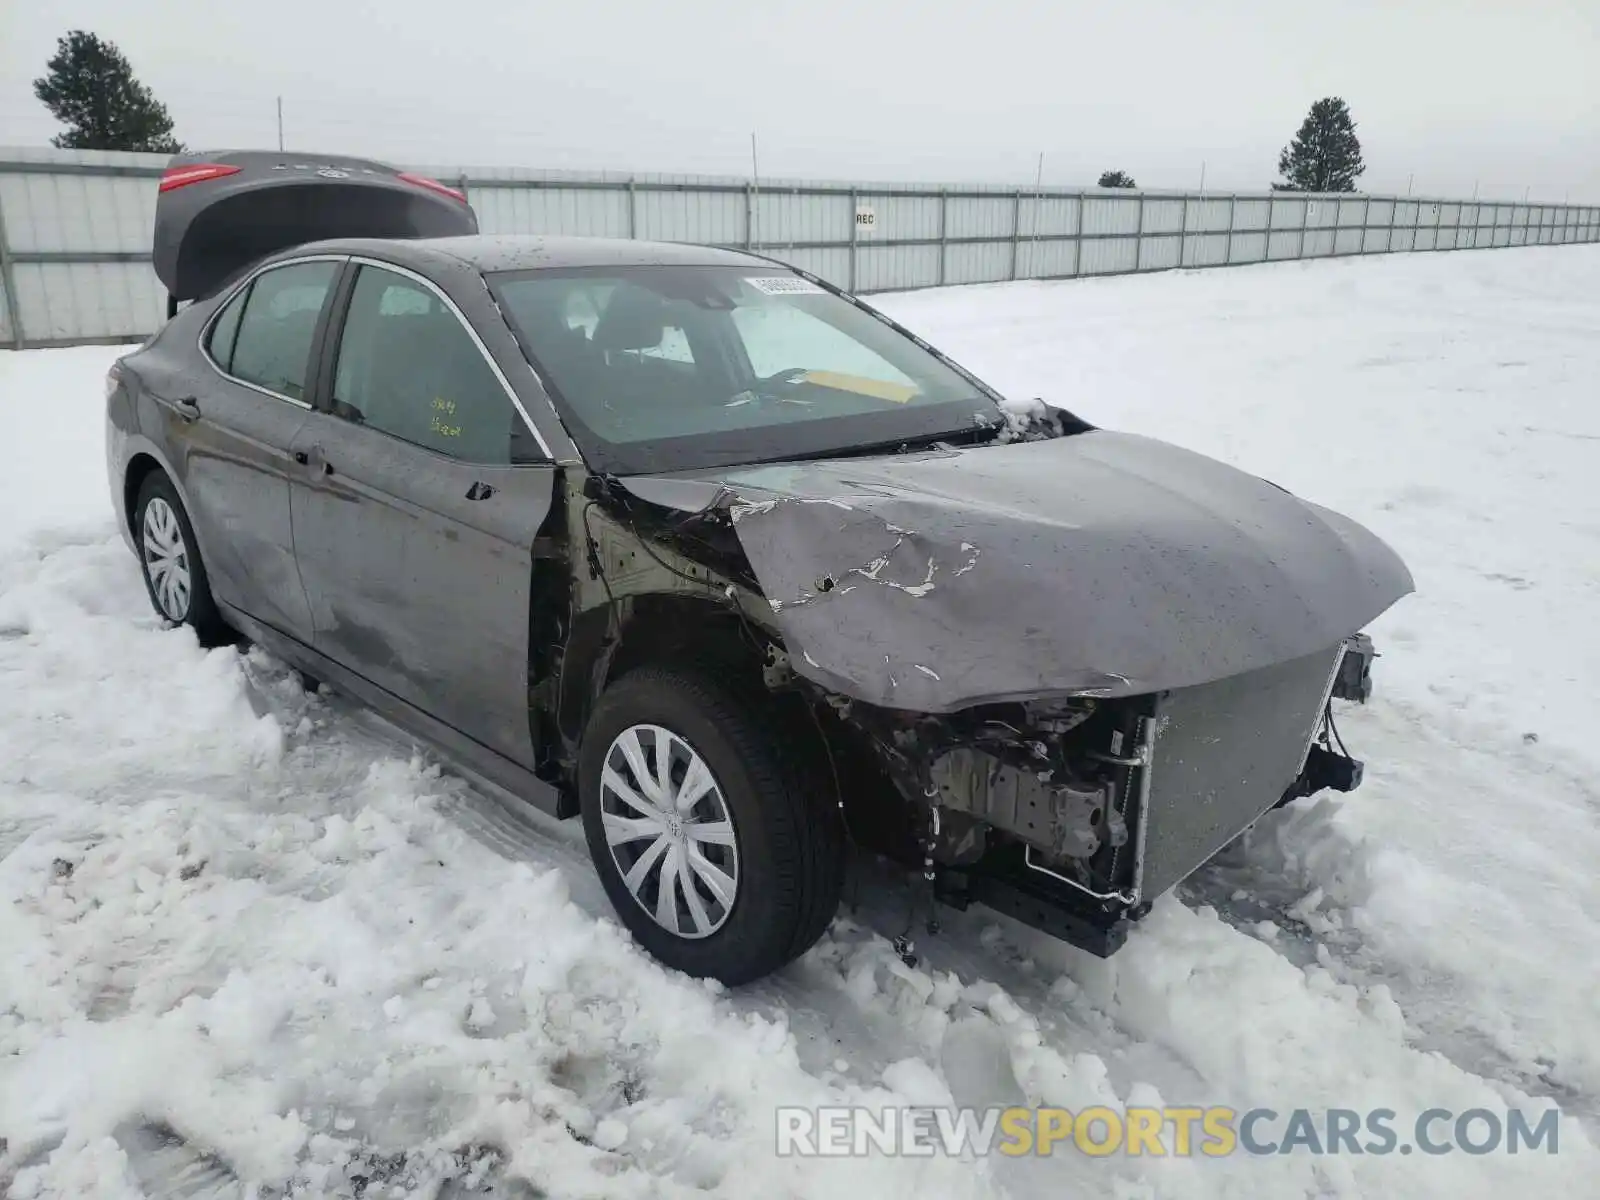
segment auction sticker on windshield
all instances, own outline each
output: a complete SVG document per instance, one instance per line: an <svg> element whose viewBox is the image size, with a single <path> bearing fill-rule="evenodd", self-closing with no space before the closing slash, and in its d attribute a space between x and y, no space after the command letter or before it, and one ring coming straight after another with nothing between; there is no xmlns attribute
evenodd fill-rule
<svg viewBox="0 0 1600 1200"><path fill-rule="evenodd" d="M792 276L774 276L770 277L751 277L744 281L766 295L826 294L825 289L805 279Z"/></svg>

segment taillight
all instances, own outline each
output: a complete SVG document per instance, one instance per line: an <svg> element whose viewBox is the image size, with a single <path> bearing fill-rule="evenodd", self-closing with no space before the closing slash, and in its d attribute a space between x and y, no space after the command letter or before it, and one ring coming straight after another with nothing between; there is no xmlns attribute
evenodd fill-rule
<svg viewBox="0 0 1600 1200"><path fill-rule="evenodd" d="M213 180L233 175L241 170L240 166L220 164L198 164L194 165L169 167L160 179L159 192L165 192L195 183Z"/></svg>
<svg viewBox="0 0 1600 1200"><path fill-rule="evenodd" d="M105 398L109 401L115 394L120 385L121 371L119 364L113 364L105 378Z"/></svg>
<svg viewBox="0 0 1600 1200"><path fill-rule="evenodd" d="M425 188L453 199L463 204L467 203L467 197L463 192L427 177L415 174L402 172L397 176L400 180L413 185Z"/></svg>

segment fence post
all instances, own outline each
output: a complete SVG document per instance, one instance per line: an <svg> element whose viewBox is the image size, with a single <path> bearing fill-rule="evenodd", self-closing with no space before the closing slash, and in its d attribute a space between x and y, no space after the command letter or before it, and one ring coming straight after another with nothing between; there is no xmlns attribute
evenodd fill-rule
<svg viewBox="0 0 1600 1200"><path fill-rule="evenodd" d="M1013 210L1013 223L1011 241L1009 279L1013 281L1017 280L1018 250L1020 232L1020 218L1022 195L1022 190L1020 186L1015 192Z"/></svg>
<svg viewBox="0 0 1600 1200"><path fill-rule="evenodd" d="M1237 194L1230 194L1229 201L1229 209L1228 226L1225 247L1225 265L1232 265L1233 236L1236 222L1236 214ZM1269 220L1270 218L1270 206L1269 208Z"/></svg>
<svg viewBox="0 0 1600 1200"><path fill-rule="evenodd" d="M1074 249L1074 262L1073 277L1082 276L1083 231L1087 195L1081 189L1077 197L1077 209L1073 239Z"/></svg>
<svg viewBox="0 0 1600 1200"><path fill-rule="evenodd" d="M1436 252L1439 248L1439 231L1442 215L1442 203L1434 203L1435 213L1435 218L1434 225L1435 239L1432 248Z"/></svg>
<svg viewBox="0 0 1600 1200"><path fill-rule="evenodd" d="M1136 274L1142 268L1142 251L1144 224L1145 200L1145 193L1141 191L1138 198L1138 203L1135 238L1135 261L1133 269Z"/></svg>
<svg viewBox="0 0 1600 1200"><path fill-rule="evenodd" d="M746 201L745 212L746 218L745 249L749 250L754 246L753 235L755 216L755 208L753 192L753 182L747 182L745 186L745 197Z"/></svg>
<svg viewBox="0 0 1600 1200"><path fill-rule="evenodd" d="M1305 256L1306 233L1309 219L1309 213L1312 202L1309 196L1302 200L1302 220L1300 224L1296 260L1303 260Z"/></svg>
<svg viewBox="0 0 1600 1200"><path fill-rule="evenodd" d="M628 238L634 241L637 237L637 198L636 177L630 176L628 184Z"/></svg>
<svg viewBox="0 0 1600 1200"><path fill-rule="evenodd" d="M1181 269L1188 266L1187 257L1187 244L1188 234L1187 217L1190 198L1186 193L1182 198L1182 210L1180 222L1180 250L1178 267ZM1202 206L1201 216L1203 221L1204 210Z"/></svg>
<svg viewBox="0 0 1600 1200"><path fill-rule="evenodd" d="M1364 201L1363 215L1361 225L1361 236L1357 253L1365 255L1366 235L1370 216L1371 196L1367 195Z"/></svg>
<svg viewBox="0 0 1600 1200"><path fill-rule="evenodd" d="M19 351L23 348L25 338L22 319L20 298L16 286L14 268L5 223L3 204L0 204L0 291L9 321L13 347Z"/></svg>
<svg viewBox="0 0 1600 1200"><path fill-rule="evenodd" d="M848 267L848 283L846 291L852 294L856 292L857 274L857 255L859 235L859 198L857 190L852 188L850 195L850 237Z"/></svg>
<svg viewBox="0 0 1600 1200"><path fill-rule="evenodd" d="M1270 192L1266 200L1267 209L1263 255L1263 262L1271 262L1271 240L1273 233L1273 227L1275 204L1275 198Z"/></svg>
<svg viewBox="0 0 1600 1200"><path fill-rule="evenodd" d="M938 253L937 286L944 286L946 278L948 189L941 188L939 194L938 223Z"/></svg>

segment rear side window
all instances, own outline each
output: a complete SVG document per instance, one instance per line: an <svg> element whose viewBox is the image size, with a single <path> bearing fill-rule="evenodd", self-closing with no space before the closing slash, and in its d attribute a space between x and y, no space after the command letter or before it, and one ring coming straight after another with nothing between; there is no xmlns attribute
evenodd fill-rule
<svg viewBox="0 0 1600 1200"><path fill-rule="evenodd" d="M305 399L308 362L320 313L339 269L338 262L318 261L277 267L258 275L245 300L228 369L234 377L296 400Z"/></svg>
<svg viewBox="0 0 1600 1200"><path fill-rule="evenodd" d="M526 428L501 383L458 317L429 289L403 275L366 265L359 272L340 339L333 394L336 414L451 458L486 465L539 460L543 457L525 443Z"/></svg>
<svg viewBox="0 0 1600 1200"><path fill-rule="evenodd" d="M230 371L235 341L241 317L251 288L245 287L231 300L212 327L207 347L212 358L224 371Z"/></svg>

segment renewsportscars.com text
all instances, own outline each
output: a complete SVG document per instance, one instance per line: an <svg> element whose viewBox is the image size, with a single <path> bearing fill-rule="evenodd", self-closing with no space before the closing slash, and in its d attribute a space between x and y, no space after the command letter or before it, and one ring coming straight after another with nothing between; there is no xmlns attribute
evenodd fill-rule
<svg viewBox="0 0 1600 1200"><path fill-rule="evenodd" d="M1220 1157L1235 1155L1410 1155L1559 1153L1559 1110L1429 1109L1403 1117L1393 1109L1234 1109L1220 1106L1092 1107L1076 1111L1054 1107L966 1109L927 1107L883 1108L841 1106L817 1108L781 1107L776 1112L776 1151L779 1156L838 1157L881 1155L909 1157L1080 1154L1091 1156Z"/></svg>

